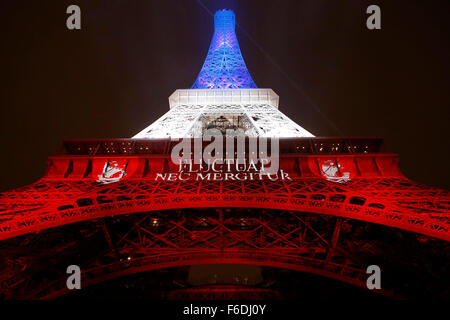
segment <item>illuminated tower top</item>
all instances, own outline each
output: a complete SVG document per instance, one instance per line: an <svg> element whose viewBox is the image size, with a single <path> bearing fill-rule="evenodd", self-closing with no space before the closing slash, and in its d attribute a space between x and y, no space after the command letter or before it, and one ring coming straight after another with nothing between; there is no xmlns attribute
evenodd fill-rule
<svg viewBox="0 0 450 320"><path fill-rule="evenodd" d="M216 12L214 16L214 33L206 59L202 68L195 82L191 89L240 89L257 88L246 66L240 50L235 31L235 14L230 10L222 10Z"/></svg>
<svg viewBox="0 0 450 320"><path fill-rule="evenodd" d="M257 88L247 69L239 47L235 32L235 14L229 10L221 10L215 13L214 20L215 30L207 56L202 68L194 84L191 89L178 89L169 98L170 110L160 118L132 138L141 139L161 139L166 138L177 139L187 137L201 137L206 130L213 128L217 129L226 134L227 130L243 130L246 136L275 137L312 137L313 135L278 110L279 97L272 89L264 88Z"/></svg>

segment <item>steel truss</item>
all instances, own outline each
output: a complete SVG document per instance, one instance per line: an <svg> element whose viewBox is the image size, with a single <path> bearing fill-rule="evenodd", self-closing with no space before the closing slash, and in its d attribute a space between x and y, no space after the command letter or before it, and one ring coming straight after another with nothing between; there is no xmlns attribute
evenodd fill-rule
<svg viewBox="0 0 450 320"><path fill-rule="evenodd" d="M210 207L240 207L291 210L301 212L311 212L337 216L381 224L450 241L449 212L450 203L448 192L414 183L404 178L356 179L344 184L317 178L304 178L279 181L178 181L174 182L145 180L138 181L126 180L105 186L95 181L54 181L44 179L28 187L2 194L1 200L3 209L0 215L0 239L7 239L12 237L66 224L115 215L146 211L183 208Z"/></svg>
<svg viewBox="0 0 450 320"><path fill-rule="evenodd" d="M412 182L403 176L397 167L397 155L378 152L380 140L315 138L280 141L280 167L291 179L219 180L221 181L191 179L170 181L156 178L158 174L176 172L179 167L170 163L171 142L166 140L152 143L138 140L71 142L66 145L69 154L49 158L49 169L42 179L28 186L0 194L0 250L4 260L0 267L3 272L0 280L1 290L8 297L50 298L66 293L64 289L66 274L62 273L71 257L52 259L71 247L77 252L89 251L90 244L85 248L76 248L81 239L68 243L60 243L76 233L72 231L56 236L57 242L49 240L63 228L80 229L87 238L100 233L107 246L92 256L82 259L85 284L89 285L128 274L171 267L208 263L233 263L269 266L313 273L360 286L364 284L366 266L337 246L342 221L357 220L377 224L449 241L450 196L448 192ZM98 179L107 165L114 162L122 166L124 175L116 181L105 183ZM332 228L325 233L316 229L307 218L311 215L334 220ZM60 275L59 280L47 276L36 280L36 267L52 269L47 260L60 267L53 272ZM120 230L108 225L107 220L129 221ZM35 237L45 250L27 248L35 243ZM332 177L326 171L333 164L337 167ZM118 154L114 152L116 145L124 149ZM108 262L100 260L105 257L109 258ZM53 255L43 259L46 253Z"/></svg>

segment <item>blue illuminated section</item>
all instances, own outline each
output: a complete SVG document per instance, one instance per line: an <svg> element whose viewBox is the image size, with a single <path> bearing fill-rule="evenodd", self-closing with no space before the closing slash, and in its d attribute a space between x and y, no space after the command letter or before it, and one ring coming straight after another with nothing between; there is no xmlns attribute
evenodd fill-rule
<svg viewBox="0 0 450 320"><path fill-rule="evenodd" d="M227 89L250 88L257 88L257 87L248 71L241 53L237 38L235 32L235 14L230 10L223 10L215 12L214 23L215 28L214 33L207 56L201 71L191 89Z"/></svg>

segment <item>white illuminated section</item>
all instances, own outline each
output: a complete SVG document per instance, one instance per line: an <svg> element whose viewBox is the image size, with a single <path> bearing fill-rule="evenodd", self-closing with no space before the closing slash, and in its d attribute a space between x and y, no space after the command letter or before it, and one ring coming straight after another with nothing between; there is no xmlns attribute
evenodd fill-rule
<svg viewBox="0 0 450 320"><path fill-rule="evenodd" d="M314 137L311 133L304 129L278 110L279 96L271 89L181 89L175 91L169 98L170 110L156 121L132 138L151 139L169 138L176 139L186 137L198 136L198 128L204 126L207 119L216 119L220 117L226 120L240 118L237 125L244 126L249 134L254 136L288 138L293 137Z"/></svg>
<svg viewBox="0 0 450 320"><path fill-rule="evenodd" d="M261 89L256 89L177 89L169 98L169 104L171 108L181 105L212 105L261 104L268 104L278 108L279 96L271 89Z"/></svg>

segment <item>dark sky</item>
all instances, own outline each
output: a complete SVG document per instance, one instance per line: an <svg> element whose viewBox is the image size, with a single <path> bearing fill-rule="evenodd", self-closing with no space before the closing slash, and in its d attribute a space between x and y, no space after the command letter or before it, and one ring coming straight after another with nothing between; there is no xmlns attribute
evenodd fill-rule
<svg viewBox="0 0 450 320"><path fill-rule="evenodd" d="M280 96L280 110L316 136L383 136L389 149L400 155L401 170L411 179L450 190L449 148L450 66L449 57L450 1L419 1L303 0L281 1L257 0L223 1L202 0L203 6L197 0L69 0L1 0L0 5L2 38L1 63L1 124L0 191L31 183L41 177L46 169L46 157L58 153L64 138L112 138L131 137L162 115L169 108L167 98L176 88L189 88L197 76L208 49L213 30L213 19L208 12L228 7L235 11L238 25L237 36L249 70L258 86L273 88ZM80 5L82 12L82 31L70 31L65 28L66 8L70 4ZM365 28L366 9L369 4L378 4L382 11L382 30L370 31Z"/></svg>

